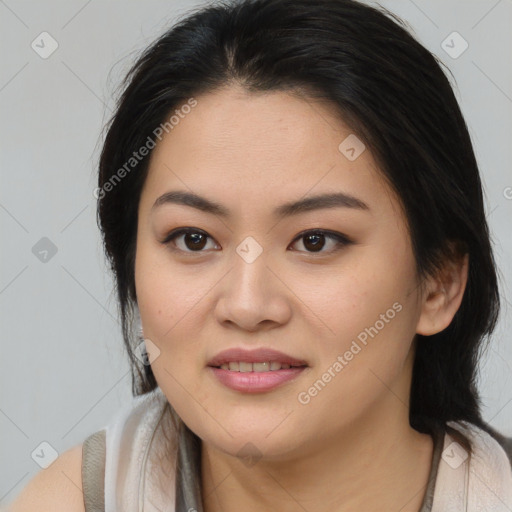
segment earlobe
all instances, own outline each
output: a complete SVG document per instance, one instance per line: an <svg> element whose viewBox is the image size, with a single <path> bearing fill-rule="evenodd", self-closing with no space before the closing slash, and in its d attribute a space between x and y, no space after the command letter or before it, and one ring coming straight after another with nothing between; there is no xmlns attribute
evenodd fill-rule
<svg viewBox="0 0 512 512"><path fill-rule="evenodd" d="M467 282L469 263L469 255L466 254L456 262L449 262L442 271L435 277L429 278L423 300L421 312L416 329L416 333L425 336L429 336L440 332L449 326L461 304Z"/></svg>

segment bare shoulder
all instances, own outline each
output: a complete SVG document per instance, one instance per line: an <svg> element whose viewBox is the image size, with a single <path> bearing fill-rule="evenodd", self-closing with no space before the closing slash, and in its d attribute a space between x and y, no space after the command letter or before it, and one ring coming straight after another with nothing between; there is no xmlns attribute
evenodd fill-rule
<svg viewBox="0 0 512 512"><path fill-rule="evenodd" d="M82 488L82 444L79 444L62 453L49 467L36 474L19 495L7 508L7 512L85 512Z"/></svg>

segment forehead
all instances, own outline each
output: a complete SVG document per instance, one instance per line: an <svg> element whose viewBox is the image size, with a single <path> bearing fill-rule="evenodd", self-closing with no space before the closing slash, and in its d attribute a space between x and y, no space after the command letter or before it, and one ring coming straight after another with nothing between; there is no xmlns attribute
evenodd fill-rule
<svg viewBox="0 0 512 512"><path fill-rule="evenodd" d="M145 189L153 198L169 189L188 189L202 196L221 199L223 204L232 204L235 212L240 204L264 205L269 208L277 203L281 204L307 196L330 192L343 192L359 198L366 203L377 205L387 201L392 209L397 202L370 153L335 112L333 105L295 96L287 92L250 93L233 86L196 97L197 105L173 119L180 119L153 149ZM347 158L347 144L362 152L357 158Z"/></svg>

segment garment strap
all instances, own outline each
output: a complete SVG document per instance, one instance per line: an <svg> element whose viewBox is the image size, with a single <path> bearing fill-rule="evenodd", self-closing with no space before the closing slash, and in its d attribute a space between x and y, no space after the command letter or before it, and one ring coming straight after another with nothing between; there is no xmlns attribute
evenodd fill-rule
<svg viewBox="0 0 512 512"><path fill-rule="evenodd" d="M105 472L106 444L106 430L103 429L92 434L84 441L82 449L82 483L84 498L85 512L104 512L105 508L104 492Z"/></svg>
<svg viewBox="0 0 512 512"><path fill-rule="evenodd" d="M431 512L432 508L435 491L435 486L436 482L444 444L445 430L438 426L437 425L431 435L433 439L433 453L431 467L428 482L420 512Z"/></svg>
<svg viewBox="0 0 512 512"><path fill-rule="evenodd" d="M176 491L176 502L175 512L186 512L190 511L203 512L201 486L201 444L199 438L182 422L178 431L178 452L175 487Z"/></svg>

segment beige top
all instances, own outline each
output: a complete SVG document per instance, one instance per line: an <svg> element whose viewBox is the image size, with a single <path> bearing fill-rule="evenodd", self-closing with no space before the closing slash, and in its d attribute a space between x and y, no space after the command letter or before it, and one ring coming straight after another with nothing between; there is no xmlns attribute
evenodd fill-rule
<svg viewBox="0 0 512 512"><path fill-rule="evenodd" d="M86 512L188 512L192 511L202 512L201 491L199 482L200 450L197 437L179 421L159 387L150 393L134 398L132 404L125 408L104 428L88 437L83 445L82 477ZM423 503L420 512L476 511L510 512L512 508L512 463L502 446L486 432L469 424L450 422L449 426L459 431L470 442L475 453L473 466L464 460L464 449L447 433L440 430L433 435L434 446L432 466ZM468 478L473 473L477 478Z"/></svg>

